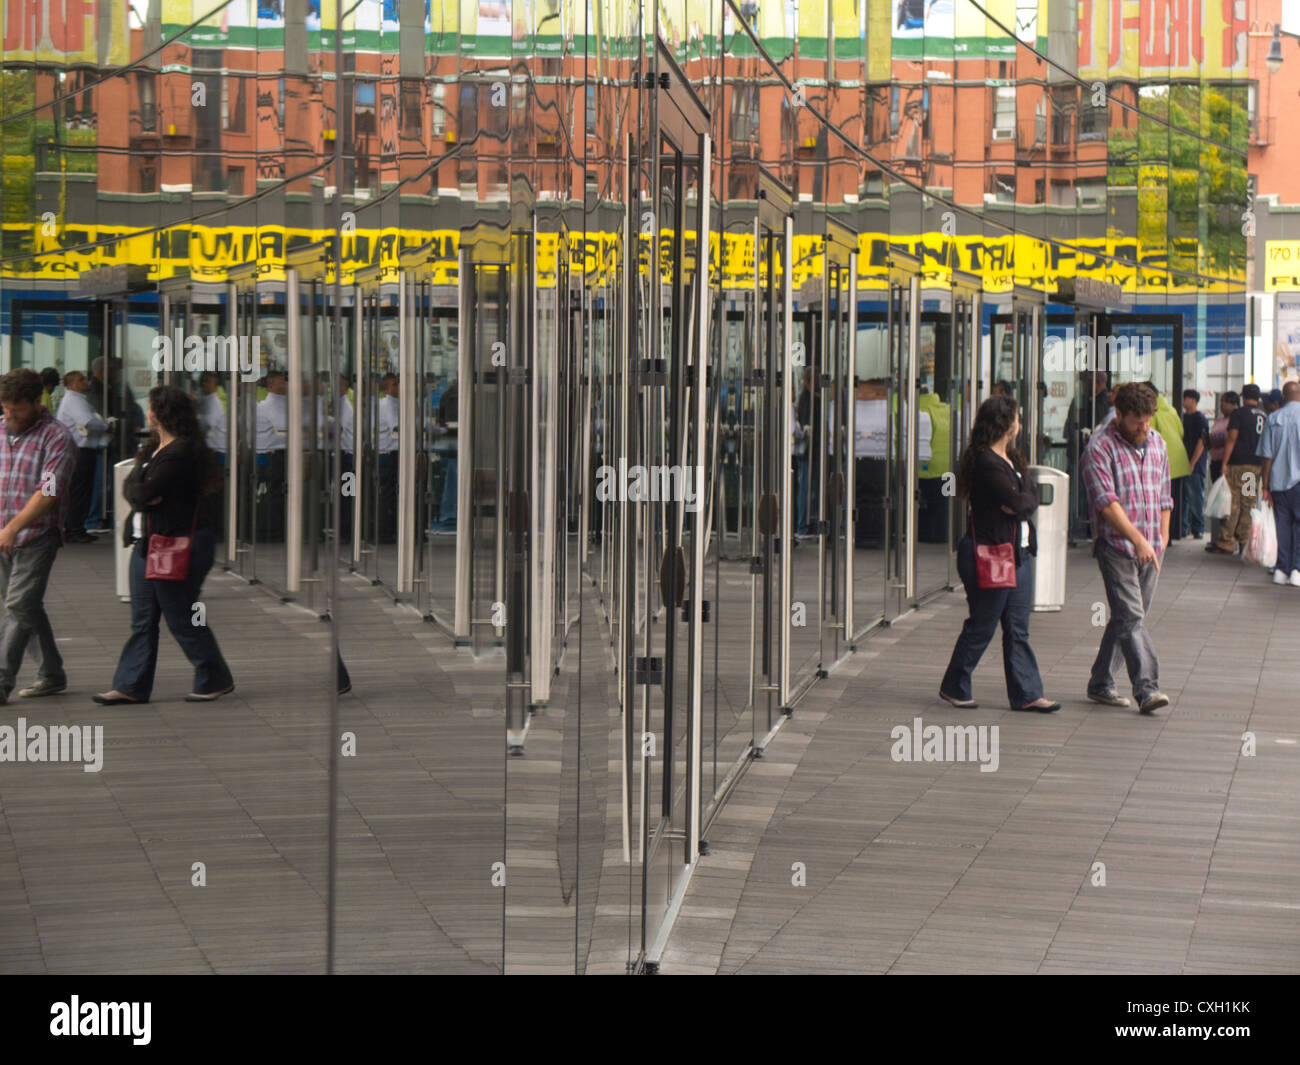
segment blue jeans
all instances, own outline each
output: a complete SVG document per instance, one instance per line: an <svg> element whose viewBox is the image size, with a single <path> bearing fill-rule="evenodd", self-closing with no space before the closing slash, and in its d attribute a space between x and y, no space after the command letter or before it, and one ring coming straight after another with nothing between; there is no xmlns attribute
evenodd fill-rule
<svg viewBox="0 0 1300 1065"><path fill-rule="evenodd" d="M1287 575L1300 568L1300 483L1286 490L1271 492L1278 546L1276 569Z"/></svg>
<svg viewBox="0 0 1300 1065"><path fill-rule="evenodd" d="M232 686L233 678L209 626L194 624L193 606L199 600L202 583L214 561L215 537L209 529L198 529L194 537L187 581L161 581L146 578L146 537L137 544L130 559L131 632L122 651L113 682L113 689L141 702L148 701L151 695L157 661L160 619L165 619L172 634L195 669L193 693L208 694L224 691Z"/></svg>
<svg viewBox="0 0 1300 1065"><path fill-rule="evenodd" d="M810 463L809 455L795 457L796 487L796 519L795 534L804 536L808 530L808 522L810 507L810 500L808 494Z"/></svg>
<svg viewBox="0 0 1300 1065"><path fill-rule="evenodd" d="M1205 532L1204 511L1205 477L1204 473L1194 472L1182 480L1183 488L1183 511L1181 517L1181 527L1184 535L1201 535Z"/></svg>
<svg viewBox="0 0 1300 1065"><path fill-rule="evenodd" d="M458 497L457 472L457 452L437 452L447 467L439 507L439 517L433 528L440 531L455 531Z"/></svg>
<svg viewBox="0 0 1300 1065"><path fill-rule="evenodd" d="M957 565L966 593L970 612L956 643L941 685L944 694L962 701L972 698L971 677L1000 623L1003 631L1003 661L1008 696L1013 707L1023 707L1043 697L1043 686L1036 658L1029 643L1028 628L1033 596L1033 565L1026 551L1016 572L1017 585L1014 589L982 589L978 586L973 543L968 535L958 544Z"/></svg>
<svg viewBox="0 0 1300 1065"><path fill-rule="evenodd" d="M1127 666L1134 694L1140 703L1159 690L1159 667L1153 643L1145 622L1157 583L1158 572L1154 564L1139 566L1136 560L1110 547L1103 541L1097 541L1096 556L1102 576L1110 611L1110 615L1092 671L1088 689L1095 695L1115 691L1114 670L1121 655Z"/></svg>

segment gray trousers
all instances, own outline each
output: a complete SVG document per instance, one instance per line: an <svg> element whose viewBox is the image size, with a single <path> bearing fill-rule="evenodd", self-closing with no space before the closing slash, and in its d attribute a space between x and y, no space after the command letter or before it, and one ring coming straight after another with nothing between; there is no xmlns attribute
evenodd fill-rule
<svg viewBox="0 0 1300 1065"><path fill-rule="evenodd" d="M1156 589L1158 572L1154 564L1139 566L1136 560L1120 553L1101 542L1097 546L1097 559L1105 587L1110 615L1092 671L1088 691L1098 694L1115 690L1114 671L1121 657L1126 664L1135 697L1139 703L1159 690L1159 668L1155 650L1145 619Z"/></svg>
<svg viewBox="0 0 1300 1065"><path fill-rule="evenodd" d="M0 552L0 596L4 600L5 616L0 621L0 693L7 697L13 688L29 642L35 636L38 666L37 681L44 684L61 685L67 683L63 663L43 601L51 569L61 543L58 530L50 530L38 539L8 553Z"/></svg>

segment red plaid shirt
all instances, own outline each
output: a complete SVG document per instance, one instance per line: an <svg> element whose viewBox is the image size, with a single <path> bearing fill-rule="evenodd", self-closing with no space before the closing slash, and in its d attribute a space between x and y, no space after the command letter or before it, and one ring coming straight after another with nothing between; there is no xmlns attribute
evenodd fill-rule
<svg viewBox="0 0 1300 1065"><path fill-rule="evenodd" d="M1161 511L1173 509L1167 452L1163 439L1153 426L1148 433L1143 455L1120 434L1117 422L1112 419L1093 433L1081 457L1081 473L1087 489L1096 542L1104 541L1115 550L1130 557L1136 557L1135 547L1117 529L1100 516L1100 511L1117 500L1132 523L1158 554L1163 548L1160 530Z"/></svg>
<svg viewBox="0 0 1300 1065"><path fill-rule="evenodd" d="M38 519L17 534L16 545L20 547L33 541L52 529L62 531L69 503L71 482L76 460L76 445L69 431L52 416L47 409L41 407L41 412L34 424L20 436L15 436L6 430L0 431L0 526L6 525L15 518L34 494L47 484L49 493L56 497L58 503Z"/></svg>

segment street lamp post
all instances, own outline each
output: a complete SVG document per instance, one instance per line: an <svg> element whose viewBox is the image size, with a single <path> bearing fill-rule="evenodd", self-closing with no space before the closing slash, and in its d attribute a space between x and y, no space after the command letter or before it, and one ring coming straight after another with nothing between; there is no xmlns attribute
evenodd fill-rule
<svg viewBox="0 0 1300 1065"><path fill-rule="evenodd" d="M1300 40L1300 34L1298 34L1283 30L1277 25L1273 26L1273 35L1265 61L1267 69L1272 75L1279 72L1283 63L1282 45L1281 40L1283 36L1293 39Z"/></svg>

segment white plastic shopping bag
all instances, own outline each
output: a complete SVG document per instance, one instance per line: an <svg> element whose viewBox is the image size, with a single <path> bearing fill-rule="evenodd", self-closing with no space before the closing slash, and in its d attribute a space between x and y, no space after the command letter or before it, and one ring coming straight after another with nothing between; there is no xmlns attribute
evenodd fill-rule
<svg viewBox="0 0 1300 1065"><path fill-rule="evenodd" d="M1204 504L1204 512L1207 519L1225 519L1231 514L1231 492L1225 477L1221 476L1213 482L1207 493Z"/></svg>
<svg viewBox="0 0 1300 1065"><path fill-rule="evenodd" d="M1276 563L1276 536L1273 520L1272 508L1260 501L1251 511L1251 528L1250 537L1244 553L1246 561L1260 564L1270 569ZM1271 546L1272 560L1267 558Z"/></svg>

